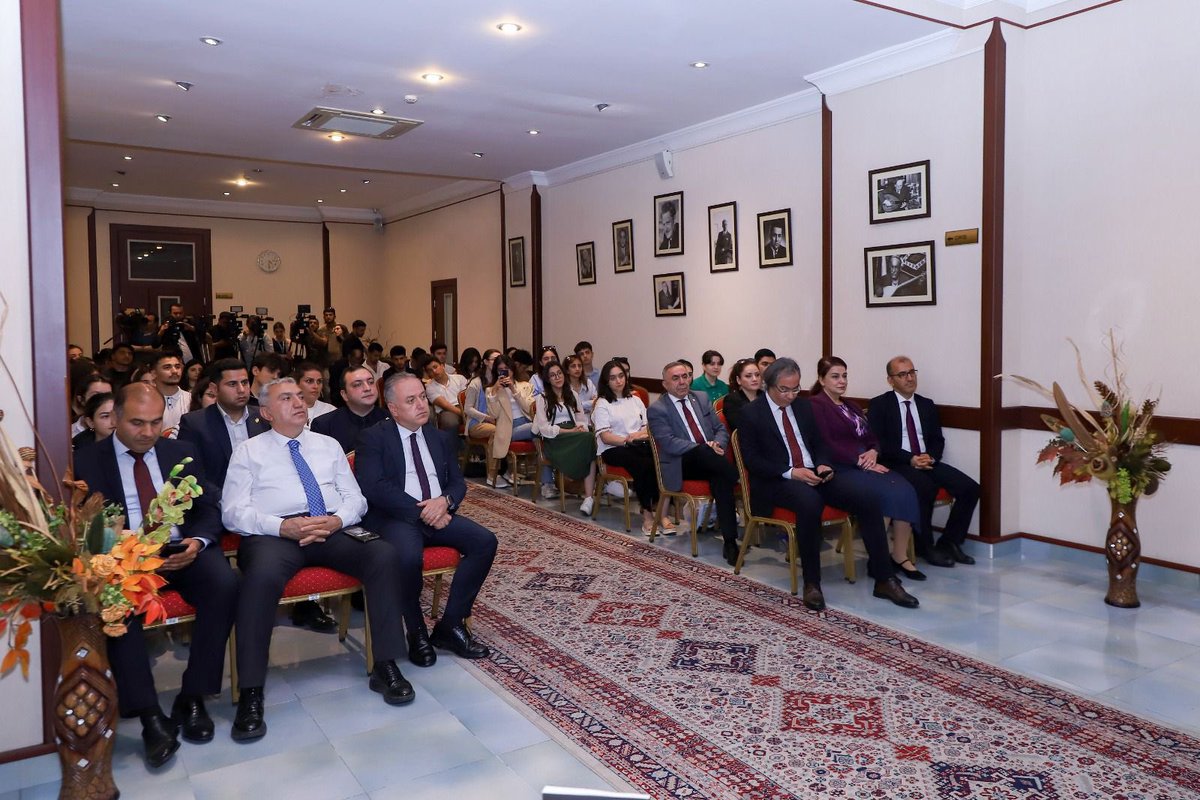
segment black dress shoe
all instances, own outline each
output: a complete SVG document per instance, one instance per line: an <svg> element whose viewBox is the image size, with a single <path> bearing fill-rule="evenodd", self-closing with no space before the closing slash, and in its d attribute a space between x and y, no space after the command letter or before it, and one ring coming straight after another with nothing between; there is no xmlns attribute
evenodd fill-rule
<svg viewBox="0 0 1200 800"><path fill-rule="evenodd" d="M804 606L810 610L821 611L826 609L826 605L820 585L813 583L805 583L803 586L802 598Z"/></svg>
<svg viewBox="0 0 1200 800"><path fill-rule="evenodd" d="M739 544L735 541L725 541L723 548L723 556L724 558L730 566L736 566L739 553Z"/></svg>
<svg viewBox="0 0 1200 800"><path fill-rule="evenodd" d="M337 621L326 613L316 601L303 601L294 605L291 616L292 623L300 627L306 627L317 632L327 633L336 631L338 627Z"/></svg>
<svg viewBox="0 0 1200 800"><path fill-rule="evenodd" d="M403 676L394 661L378 662L372 671L369 682L369 689L382 694L385 702L391 705L402 705L410 703L414 700L415 694L412 686Z"/></svg>
<svg viewBox="0 0 1200 800"><path fill-rule="evenodd" d="M955 564L954 558L943 548L939 545L934 547L930 550L919 553L920 557L924 559L930 565L939 567L952 568Z"/></svg>
<svg viewBox="0 0 1200 800"><path fill-rule="evenodd" d="M264 699L262 687L241 688L237 710L231 732L231 737L236 741L242 742L256 740L265 736L267 729L264 718Z"/></svg>
<svg viewBox="0 0 1200 800"><path fill-rule="evenodd" d="M973 565L976 563L975 559L964 551L959 543L947 540L943 538L936 547L955 562L966 565Z"/></svg>
<svg viewBox="0 0 1200 800"><path fill-rule="evenodd" d="M141 715L145 761L150 768L159 768L169 761L178 749L180 745L178 738L178 725L159 710L159 708Z"/></svg>
<svg viewBox="0 0 1200 800"><path fill-rule="evenodd" d="M919 607L919 600L905 591L899 581L893 577L886 580L876 582L873 594L876 598L887 599L899 606L906 608L915 608Z"/></svg>
<svg viewBox="0 0 1200 800"><path fill-rule="evenodd" d="M409 635L407 639L408 647L408 658L415 665L421 667L429 667L435 665L437 657L435 649L430 643L428 636L424 629Z"/></svg>
<svg viewBox="0 0 1200 800"><path fill-rule="evenodd" d="M450 650L460 657L467 659L480 659L487 658L490 654L489 648L474 639L470 633L462 623L452 627L444 626L439 623L434 629L430 637L431 644L436 647Z"/></svg>
<svg viewBox="0 0 1200 800"><path fill-rule="evenodd" d="M171 716L172 720L180 726L183 739L193 743L205 743L211 741L214 736L214 724L205 707L202 696L187 696L180 694L174 701Z"/></svg>
<svg viewBox="0 0 1200 800"><path fill-rule="evenodd" d="M924 581L928 578L924 573L917 569L914 564L912 569L907 568L903 565L906 563L913 563L906 559L904 562L898 562L893 559L893 564L896 569L912 580L920 581Z"/></svg>

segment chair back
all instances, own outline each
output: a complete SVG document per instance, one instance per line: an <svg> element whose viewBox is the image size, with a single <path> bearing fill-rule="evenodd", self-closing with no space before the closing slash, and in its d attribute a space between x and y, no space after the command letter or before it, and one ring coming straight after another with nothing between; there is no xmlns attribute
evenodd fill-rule
<svg viewBox="0 0 1200 800"><path fill-rule="evenodd" d="M725 426L726 430L732 432L730 425L722 409L717 409L716 414L720 421Z"/></svg>
<svg viewBox="0 0 1200 800"><path fill-rule="evenodd" d="M722 396L713 403L713 407L714 411L718 414L722 414L725 402L726 396Z"/></svg>
<svg viewBox="0 0 1200 800"><path fill-rule="evenodd" d="M750 499L750 489L747 474L741 452L740 453L739 435L736 431L732 433L731 442L731 448L738 474L738 486L742 496L743 506L748 517L752 515Z"/></svg>
<svg viewBox="0 0 1200 800"><path fill-rule="evenodd" d="M347 460L352 473L355 471L355 451L349 451L346 455Z"/></svg>
<svg viewBox="0 0 1200 800"><path fill-rule="evenodd" d="M644 406L648 408L650 404L649 393L645 388L634 383L631 387L631 392L642 400Z"/></svg>
<svg viewBox="0 0 1200 800"><path fill-rule="evenodd" d="M460 423L457 431L459 436L465 436L467 427L467 421L468 417L466 411L466 391L462 390L458 394L457 398L458 402L458 408L462 411Z"/></svg>
<svg viewBox="0 0 1200 800"><path fill-rule="evenodd" d="M656 441L652 434L648 439L650 443L653 457L655 476L660 495L665 494L678 494L678 492L671 492L665 487L662 474L661 463Z"/></svg>

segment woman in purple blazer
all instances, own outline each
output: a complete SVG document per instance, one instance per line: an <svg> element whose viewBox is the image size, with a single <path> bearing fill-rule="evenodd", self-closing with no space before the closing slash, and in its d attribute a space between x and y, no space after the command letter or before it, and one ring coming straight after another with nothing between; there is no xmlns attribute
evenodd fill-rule
<svg viewBox="0 0 1200 800"><path fill-rule="evenodd" d="M908 546L915 526L921 525L918 500L911 484L878 461L879 441L870 429L866 415L857 405L845 398L848 382L846 362L834 355L819 360L817 368L818 380L812 387L810 400L815 419L839 475L852 478L877 495L883 514L892 520L892 558L898 571L915 580L925 580L925 576L908 557Z"/></svg>

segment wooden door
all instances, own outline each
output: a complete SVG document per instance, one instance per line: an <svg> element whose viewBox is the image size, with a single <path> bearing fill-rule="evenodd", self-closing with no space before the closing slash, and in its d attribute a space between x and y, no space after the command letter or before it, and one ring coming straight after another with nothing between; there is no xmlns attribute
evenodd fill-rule
<svg viewBox="0 0 1200 800"><path fill-rule="evenodd" d="M134 308L156 313L160 321L168 317L170 304L181 303L187 315L199 318L211 315L211 257L210 230L153 226L110 224L110 237L113 307L118 314L125 309Z"/></svg>
<svg viewBox="0 0 1200 800"><path fill-rule="evenodd" d="M458 304L457 299L457 279L447 279L431 282L432 342L445 342L447 346L447 361L453 363L458 357L459 353L457 335L458 330L457 323Z"/></svg>

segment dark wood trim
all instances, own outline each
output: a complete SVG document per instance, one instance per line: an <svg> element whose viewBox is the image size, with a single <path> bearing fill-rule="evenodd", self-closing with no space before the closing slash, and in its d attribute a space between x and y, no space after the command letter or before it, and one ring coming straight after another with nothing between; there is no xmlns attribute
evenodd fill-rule
<svg viewBox="0 0 1200 800"><path fill-rule="evenodd" d="M440 206L393 219L384 222L385 226L398 222L417 217L434 212L460 204L485 197L489 195L502 190L498 188L486 191L476 195L450 202Z"/></svg>
<svg viewBox="0 0 1200 800"><path fill-rule="evenodd" d="M88 266L89 278L89 295L91 346L89 356L99 351L100 347L98 264L96 228L96 211L93 207L89 213L87 221Z"/></svg>
<svg viewBox="0 0 1200 800"><path fill-rule="evenodd" d="M1003 281L1004 251L1006 47L1000 23L996 21L984 48L981 287L980 418L980 480L981 484L980 529L985 540L1001 535L1002 443L1002 384L997 376L1003 372Z"/></svg>
<svg viewBox="0 0 1200 800"><path fill-rule="evenodd" d="M535 350L543 342L543 302L542 293L543 289L541 248L542 236L541 200L537 185L533 185L531 195L530 250L529 254L530 266L530 279L532 299L532 338L531 345Z"/></svg>
<svg viewBox="0 0 1200 800"><path fill-rule="evenodd" d="M948 428L976 431L980 430L980 420L981 416L979 407L937 404L939 417L943 427ZM860 397L846 397L865 411L869 406L870 398Z"/></svg>
<svg viewBox="0 0 1200 800"><path fill-rule="evenodd" d="M833 126L832 113L826 102L826 98L822 94L821 115L821 137L822 183L821 192L822 214L822 275L821 282L822 304L822 354L827 355L833 353L833 213L832 204Z"/></svg>
<svg viewBox="0 0 1200 800"><path fill-rule="evenodd" d="M191 212L187 213L117 209L67 203L65 207L87 208L112 214L122 214L175 217L190 217L200 219L223 219L239 221L247 221L282 224L307 225L316 225L321 223L317 221L307 220L292 220L209 214L204 214ZM342 222L337 224L352 224L373 225L373 223Z"/></svg>
<svg viewBox="0 0 1200 800"><path fill-rule="evenodd" d="M187 228L171 226L154 226L136 223L109 223L111 304L111 309L118 310L124 307L121 296L121 279L127 269L127 249L125 245L131 236L150 238L177 238L191 241L196 249L196 282L203 304L199 313L211 314L212 288L211 229L206 228ZM113 331L116 342L117 331Z"/></svg>
<svg viewBox="0 0 1200 800"><path fill-rule="evenodd" d="M995 16L966 25L956 23L892 6L875 0L855 0L855 2L961 30L965 30L983 25L1004 23L1026 31L1035 28L1120 2L1122 0L1105 0L1090 6L1034 23L1028 25L1016 22L1005 17Z"/></svg>
<svg viewBox="0 0 1200 800"><path fill-rule="evenodd" d="M1067 541L1041 535L1024 532L1017 532L986 540L979 536L968 534L968 538L988 544L997 544L1015 540L1026 539L1093 553L1104 557L1104 548L1099 546ZM1141 556L1140 562L1193 574L1200 574L1200 566L1185 564L1152 557Z"/></svg>
<svg viewBox="0 0 1200 800"><path fill-rule="evenodd" d="M332 307L331 264L331 252L330 231L327 223L322 222L323 290L324 303L323 308L327 308Z"/></svg>
<svg viewBox="0 0 1200 800"><path fill-rule="evenodd" d="M1159 435L1161 440L1175 444L1194 446L1200 446L1200 418L1155 415L1153 428ZM1019 406L1006 408L1007 429L1023 429L1050 432L1041 418L1044 413L1061 419L1061 414L1053 407Z"/></svg>
<svg viewBox="0 0 1200 800"><path fill-rule="evenodd" d="M452 335L443 337L441 341L452 341L455 349L460 353L463 348L458 335L459 302L457 290L457 278L450 278L431 281L431 331L430 342L438 341L436 330L437 322L435 307L441 293L448 289L453 293L454 299L453 304ZM457 358L456 354L448 352L447 357L452 360Z"/></svg>
<svg viewBox="0 0 1200 800"><path fill-rule="evenodd" d="M42 743L12 750L0 752L0 764L8 763L50 754L57 752L57 748L54 744Z"/></svg>
<svg viewBox="0 0 1200 800"><path fill-rule="evenodd" d="M500 210L500 249L501 253L500 266L500 275L502 306L501 350L506 350L508 346L508 270L507 266L508 258L506 214L506 199L502 184L499 194Z"/></svg>

